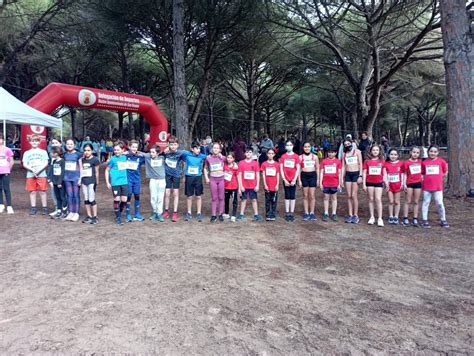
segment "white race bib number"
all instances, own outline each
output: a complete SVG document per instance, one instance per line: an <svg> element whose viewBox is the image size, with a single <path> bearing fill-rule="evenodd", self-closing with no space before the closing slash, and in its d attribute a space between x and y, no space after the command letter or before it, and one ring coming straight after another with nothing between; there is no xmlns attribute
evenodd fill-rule
<svg viewBox="0 0 474 356"><path fill-rule="evenodd" d="M324 172L327 174L336 174L337 170L337 167L334 165L325 165L324 168Z"/></svg>
<svg viewBox="0 0 474 356"><path fill-rule="evenodd" d="M210 165L210 171L213 172L218 171L222 171L223 167L222 168L222 163L218 162L216 163L214 163Z"/></svg>
<svg viewBox="0 0 474 356"><path fill-rule="evenodd" d="M307 168L314 168L315 166L315 161L313 160L304 160L304 167Z"/></svg>
<svg viewBox="0 0 474 356"><path fill-rule="evenodd" d="M400 182L400 175L397 173L392 173L388 174L388 181L391 183L396 183Z"/></svg>
<svg viewBox="0 0 474 356"><path fill-rule="evenodd" d="M177 161L169 159L165 159L167 160L165 161L167 166L169 166L171 168L176 168L177 166Z"/></svg>
<svg viewBox="0 0 474 356"><path fill-rule="evenodd" d="M8 166L8 162L6 158L4 157L0 157L0 167L6 167Z"/></svg>
<svg viewBox="0 0 474 356"><path fill-rule="evenodd" d="M348 165L354 165L358 163L358 159L357 156L346 156L345 158L347 166Z"/></svg>
<svg viewBox="0 0 474 356"><path fill-rule="evenodd" d="M413 164L409 166L410 172L412 175L416 174L420 174L421 172L421 165L419 164Z"/></svg>
<svg viewBox="0 0 474 356"><path fill-rule="evenodd" d="M132 170L137 170L139 165L137 161L134 161L130 160L126 162L128 163L127 169Z"/></svg>
<svg viewBox="0 0 474 356"><path fill-rule="evenodd" d="M128 162L124 161L120 161L122 162L117 162L117 166L119 170L126 170L128 167Z"/></svg>
<svg viewBox="0 0 474 356"><path fill-rule="evenodd" d="M41 166L42 164L42 160L38 159L34 159L29 162L29 166L32 168L37 168Z"/></svg>
<svg viewBox="0 0 474 356"><path fill-rule="evenodd" d="M230 181L232 180L232 176L233 176L232 172L227 171L224 173L224 177L225 181L231 182Z"/></svg>
<svg viewBox="0 0 474 356"><path fill-rule="evenodd" d="M150 163L151 167L161 167L162 165L162 160L160 159L151 159Z"/></svg>
<svg viewBox="0 0 474 356"><path fill-rule="evenodd" d="M294 160L286 159L284 162L284 167L287 168L294 168L295 166L295 162Z"/></svg>
<svg viewBox="0 0 474 356"><path fill-rule="evenodd" d="M369 169L369 175L381 175L382 171L382 167L380 166L370 166Z"/></svg>
<svg viewBox="0 0 474 356"><path fill-rule="evenodd" d="M265 170L265 175L268 176L276 176L277 172L276 168L274 167L267 167Z"/></svg>
<svg viewBox="0 0 474 356"><path fill-rule="evenodd" d="M426 168L426 174L429 175L439 175L440 172L439 167L438 165L428 165Z"/></svg>
<svg viewBox="0 0 474 356"><path fill-rule="evenodd" d="M75 171L77 166L77 162L71 161L66 161L65 164L65 170L68 171Z"/></svg>
<svg viewBox="0 0 474 356"><path fill-rule="evenodd" d="M60 176L61 174L61 167L53 167L53 175L56 176Z"/></svg>
<svg viewBox="0 0 474 356"><path fill-rule="evenodd" d="M255 178L255 172L253 171L244 171L244 179L249 180L254 180Z"/></svg>
<svg viewBox="0 0 474 356"><path fill-rule="evenodd" d="M82 177L92 177L92 167L87 167L89 168L83 168L82 173Z"/></svg>
<svg viewBox="0 0 474 356"><path fill-rule="evenodd" d="M193 175L197 175L199 172L199 167L193 166L189 166L188 169L188 174Z"/></svg>

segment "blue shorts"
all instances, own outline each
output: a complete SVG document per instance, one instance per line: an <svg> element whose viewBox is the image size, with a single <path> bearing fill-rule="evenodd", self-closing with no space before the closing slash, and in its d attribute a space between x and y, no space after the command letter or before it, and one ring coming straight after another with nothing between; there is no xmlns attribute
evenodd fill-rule
<svg viewBox="0 0 474 356"><path fill-rule="evenodd" d="M128 185L128 195L137 194L137 195L140 194L141 190L141 186L140 182L129 182Z"/></svg>
<svg viewBox="0 0 474 356"><path fill-rule="evenodd" d="M337 193L338 192L338 188L336 187L324 187L323 189L323 193L326 194L330 194L332 195Z"/></svg>
<svg viewBox="0 0 474 356"><path fill-rule="evenodd" d="M248 199L252 200L257 199L257 192L254 191L256 190L250 189L245 189L244 193L241 195L241 199L244 200L248 200Z"/></svg>

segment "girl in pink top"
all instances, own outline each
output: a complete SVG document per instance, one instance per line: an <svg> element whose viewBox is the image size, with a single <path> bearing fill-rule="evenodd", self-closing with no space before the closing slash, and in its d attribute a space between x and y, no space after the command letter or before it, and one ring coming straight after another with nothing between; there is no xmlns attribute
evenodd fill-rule
<svg viewBox="0 0 474 356"><path fill-rule="evenodd" d="M221 154L221 147L219 143L213 143L211 155L206 158L204 172L206 183L210 185L211 195L211 205L212 215L210 221L214 224L217 220L217 207L219 210L219 221L223 222L225 190L224 169L225 159Z"/></svg>
<svg viewBox="0 0 474 356"><path fill-rule="evenodd" d="M14 163L13 157L13 153L10 148L5 146L3 136L0 135L0 213L3 213L5 210L5 206L3 200L3 194L5 194L7 214L13 214L14 212L11 203L10 181L10 177L11 169Z"/></svg>

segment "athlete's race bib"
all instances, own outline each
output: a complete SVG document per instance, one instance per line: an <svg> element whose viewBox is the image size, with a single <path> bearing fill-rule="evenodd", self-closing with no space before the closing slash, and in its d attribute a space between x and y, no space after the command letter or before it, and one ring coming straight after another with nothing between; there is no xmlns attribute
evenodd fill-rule
<svg viewBox="0 0 474 356"><path fill-rule="evenodd" d="M416 174L420 174L421 172L421 165L419 164L413 164L409 166L410 172L412 175Z"/></svg>
<svg viewBox="0 0 474 356"><path fill-rule="evenodd" d="M389 173L388 176L388 181L391 183L396 183L400 182L400 175L397 173Z"/></svg>
<svg viewBox="0 0 474 356"><path fill-rule="evenodd" d="M324 168L324 173L329 174L336 174L337 170L337 167L334 165L325 165Z"/></svg>
<svg viewBox="0 0 474 356"><path fill-rule="evenodd" d="M193 166L189 166L188 169L188 174L191 175L197 175L199 172L199 167Z"/></svg>
<svg viewBox="0 0 474 356"><path fill-rule="evenodd" d="M218 171L222 171L223 169L222 163L220 162L216 162L218 163L214 163L210 164L210 171L213 172Z"/></svg>
<svg viewBox="0 0 474 356"><path fill-rule="evenodd" d="M311 168L315 167L315 161L313 160L304 160L304 167L307 168Z"/></svg>
<svg viewBox="0 0 474 356"><path fill-rule="evenodd" d="M127 169L132 170L137 170L139 165L140 164L136 161L129 160L128 162L127 160L128 165Z"/></svg>
<svg viewBox="0 0 474 356"><path fill-rule="evenodd" d="M126 170L128 167L128 162L124 161L120 161L122 162L117 162L118 171L119 170Z"/></svg>
<svg viewBox="0 0 474 356"><path fill-rule="evenodd" d="M65 164L65 170L68 171L76 171L77 163L78 162L72 161L66 161Z"/></svg>
<svg viewBox="0 0 474 356"><path fill-rule="evenodd" d="M10 164L8 164L8 160L4 157L0 157L0 167L6 167Z"/></svg>
<svg viewBox="0 0 474 356"><path fill-rule="evenodd" d="M53 167L53 175L56 176L60 176L61 174L61 167Z"/></svg>
<svg viewBox="0 0 474 356"><path fill-rule="evenodd" d="M357 156L346 156L345 159L347 165L353 165L358 163L358 159Z"/></svg>
<svg viewBox="0 0 474 356"><path fill-rule="evenodd" d="M150 162L151 167L157 168L155 167L161 167L162 165L162 160L160 159L151 159Z"/></svg>
<svg viewBox="0 0 474 356"><path fill-rule="evenodd" d="M380 166L370 166L369 169L369 175L381 175L382 171L382 167Z"/></svg>
<svg viewBox="0 0 474 356"><path fill-rule="evenodd" d="M438 165L428 165L426 168L426 174L429 175L439 175L440 172L439 167Z"/></svg>
<svg viewBox="0 0 474 356"><path fill-rule="evenodd" d="M249 180L254 180L255 178L255 172L253 171L244 171L244 179Z"/></svg>
<svg viewBox="0 0 474 356"><path fill-rule="evenodd" d="M225 181L231 182L230 181L232 180L232 176L233 176L232 172L227 171L224 173L224 177Z"/></svg>
<svg viewBox="0 0 474 356"><path fill-rule="evenodd" d="M92 167L86 167L88 168L83 168L82 173L82 177L92 177Z"/></svg>
<svg viewBox="0 0 474 356"><path fill-rule="evenodd" d="M295 161L293 160L286 159L284 162L284 167L287 168L294 168L295 166Z"/></svg>
<svg viewBox="0 0 474 356"><path fill-rule="evenodd" d="M34 159L29 162L29 167L33 168L37 168L41 166L42 164L42 160L38 159Z"/></svg>
<svg viewBox="0 0 474 356"><path fill-rule="evenodd" d="M267 167L265 170L265 175L268 176L276 176L277 172L276 168L274 167Z"/></svg>
<svg viewBox="0 0 474 356"><path fill-rule="evenodd" d="M165 161L167 166L171 168L176 168L177 166L177 161L169 159L166 159Z"/></svg>

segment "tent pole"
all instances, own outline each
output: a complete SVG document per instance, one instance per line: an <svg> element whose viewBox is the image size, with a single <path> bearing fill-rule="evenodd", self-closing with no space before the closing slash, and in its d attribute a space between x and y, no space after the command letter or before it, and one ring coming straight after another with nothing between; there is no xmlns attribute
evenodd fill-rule
<svg viewBox="0 0 474 356"><path fill-rule="evenodd" d="M7 144L6 129L6 120L4 117L3 124L3 135L5 144Z"/></svg>

